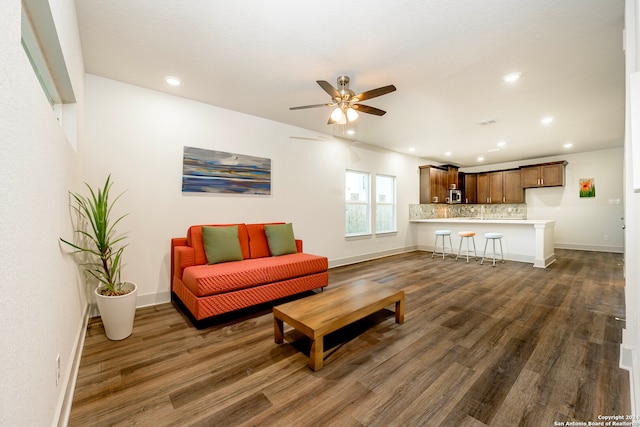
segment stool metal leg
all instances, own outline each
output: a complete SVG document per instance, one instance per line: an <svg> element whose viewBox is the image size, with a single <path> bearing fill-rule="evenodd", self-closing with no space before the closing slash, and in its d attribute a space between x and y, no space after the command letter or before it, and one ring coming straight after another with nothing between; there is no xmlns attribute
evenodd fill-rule
<svg viewBox="0 0 640 427"><path fill-rule="evenodd" d="M462 242L464 238L465 237L461 237L460 240L459 249L457 255L455 259L455 261L457 261L460 255L461 250ZM468 263L468 260L467 261Z"/></svg>
<svg viewBox="0 0 640 427"><path fill-rule="evenodd" d="M436 253L438 237L437 233L435 237L435 242L433 248L434 248L432 254L432 259L433 259Z"/></svg>
<svg viewBox="0 0 640 427"><path fill-rule="evenodd" d="M487 246L489 239L485 239L485 245L482 259L480 265L483 265L485 257L486 257L486 252Z"/></svg>
<svg viewBox="0 0 640 427"><path fill-rule="evenodd" d="M495 267L496 258L495 243L496 239L492 239L493 251L493 258L492 267Z"/></svg>
<svg viewBox="0 0 640 427"><path fill-rule="evenodd" d="M477 260L477 254L475 242L475 238L473 237L471 237L474 249L474 255L476 262Z"/></svg>
<svg viewBox="0 0 640 427"><path fill-rule="evenodd" d="M504 265L504 258L502 245L501 241L501 237L500 239L498 239L500 246L501 252L501 256L502 262Z"/></svg>

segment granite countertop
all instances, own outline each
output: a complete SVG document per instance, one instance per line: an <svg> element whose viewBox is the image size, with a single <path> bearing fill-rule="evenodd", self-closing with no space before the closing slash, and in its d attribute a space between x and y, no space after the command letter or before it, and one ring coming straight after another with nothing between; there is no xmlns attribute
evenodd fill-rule
<svg viewBox="0 0 640 427"><path fill-rule="evenodd" d="M415 222L419 223L423 222L428 223L454 223L458 222L463 223L471 223L480 224L484 223L491 224L525 224L529 225L542 224L547 224L555 222L555 220L540 220L518 219L499 218L483 219L479 217L455 217L453 218L444 218L424 219L410 220L410 222Z"/></svg>

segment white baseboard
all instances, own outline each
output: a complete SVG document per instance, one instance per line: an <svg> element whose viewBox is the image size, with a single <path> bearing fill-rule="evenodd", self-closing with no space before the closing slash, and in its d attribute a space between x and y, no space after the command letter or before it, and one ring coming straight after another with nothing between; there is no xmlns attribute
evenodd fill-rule
<svg viewBox="0 0 640 427"><path fill-rule="evenodd" d="M138 308L157 305L159 304L166 303L171 301L171 290L150 294L138 295L137 300L136 307Z"/></svg>
<svg viewBox="0 0 640 427"><path fill-rule="evenodd" d="M505 252L504 255L504 259L507 261L513 261L533 264L535 260L534 256L529 256L516 254L512 254ZM419 245L418 250L429 252L433 252L433 245ZM487 259L493 259L493 254L489 249L487 252ZM483 250L481 249L476 251L478 256L480 259L483 254ZM454 255L458 254L456 249ZM499 252L497 258L499 260ZM448 248L444 249L447 250Z"/></svg>
<svg viewBox="0 0 640 427"><path fill-rule="evenodd" d="M331 268L348 265L371 260L413 251L418 250L417 244L416 245L406 247L383 251L375 252L349 257L339 259L329 260L329 268Z"/></svg>
<svg viewBox="0 0 640 427"><path fill-rule="evenodd" d="M77 334L78 337L75 344L72 352L73 356L73 360L66 378L65 383L66 383L65 392L57 408L58 419L57 426L60 427L65 427L68 425L77 378L88 325L89 318L90 318L89 307L88 303L85 307L80 328Z"/></svg>
<svg viewBox="0 0 640 427"><path fill-rule="evenodd" d="M562 249L579 250L601 252L620 253L624 252L622 246L595 245L586 245L580 244L564 243L554 242L554 247L557 249Z"/></svg>

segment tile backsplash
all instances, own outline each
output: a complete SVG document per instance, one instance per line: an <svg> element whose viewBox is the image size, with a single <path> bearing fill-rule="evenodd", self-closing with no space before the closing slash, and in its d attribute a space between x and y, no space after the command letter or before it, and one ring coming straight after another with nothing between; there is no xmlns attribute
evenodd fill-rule
<svg viewBox="0 0 640 427"><path fill-rule="evenodd" d="M490 219L527 219L527 205L523 203L520 204L409 204L409 212L410 220L445 218L467 218Z"/></svg>

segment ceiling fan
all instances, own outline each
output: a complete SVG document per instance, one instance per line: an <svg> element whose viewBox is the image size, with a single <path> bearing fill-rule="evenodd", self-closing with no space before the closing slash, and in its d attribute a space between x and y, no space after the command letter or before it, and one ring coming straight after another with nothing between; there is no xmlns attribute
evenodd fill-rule
<svg viewBox="0 0 640 427"><path fill-rule="evenodd" d="M356 95L355 92L349 89L349 84L350 78L347 76L340 76L337 78L338 88L334 88L328 81L318 80L317 82L320 87L331 96L332 101L328 103L293 107L289 110L295 110L322 107L335 107L331 114L327 124L345 124L356 120L359 112L380 116L384 115L386 111L359 103L361 101L387 94L396 90L395 85L390 85L363 92Z"/></svg>

